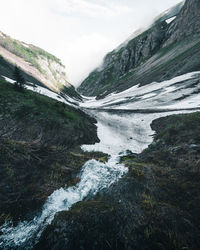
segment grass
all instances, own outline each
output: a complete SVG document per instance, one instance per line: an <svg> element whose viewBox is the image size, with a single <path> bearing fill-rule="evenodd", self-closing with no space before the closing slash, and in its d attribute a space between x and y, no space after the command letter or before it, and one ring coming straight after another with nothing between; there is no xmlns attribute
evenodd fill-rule
<svg viewBox="0 0 200 250"><path fill-rule="evenodd" d="M50 60L54 61L60 65L63 66L60 60L56 57L45 51L41 49L30 45L29 47L23 46L24 45L20 42L9 37L10 36L6 36L4 37L0 37L0 45L9 51L18 56L23 58L34 66L42 73L44 73L41 67L37 61L39 58L40 57L44 57Z"/></svg>
<svg viewBox="0 0 200 250"><path fill-rule="evenodd" d="M198 131L199 131L200 127L200 112L194 112L196 113L188 114L181 114L177 116L175 115L165 118L161 118L169 121L164 127L162 126L155 137L156 141L157 140L161 139L167 143L174 144L181 140L182 143L187 143L191 138L190 134L192 133L187 130L193 131L191 130ZM197 142L199 142L200 138L200 134L196 133L196 138L192 138ZM152 127L156 126L157 121L154 121Z"/></svg>
<svg viewBox="0 0 200 250"><path fill-rule="evenodd" d="M11 133L17 140L34 140L40 137L40 133L43 140L49 143L57 145L59 144L71 146L81 140L83 144L90 140L94 141L96 137L96 128L94 124L95 120L86 115L81 111L46 96L41 95L25 89L23 92L17 91L12 84L0 79L0 114L3 118L0 124L3 133Z"/></svg>
<svg viewBox="0 0 200 250"><path fill-rule="evenodd" d="M13 85L1 79L0 80L0 96L1 100L0 107L0 112L5 114L6 113L13 117L18 119L25 118L30 118L30 116L34 115L34 119L38 120L45 119L50 120L52 119L58 122L60 121L67 122L67 120L74 121L80 121L81 119L78 113L74 110L66 105L45 96L37 94L31 91L27 90L20 92L15 90Z"/></svg>
<svg viewBox="0 0 200 250"><path fill-rule="evenodd" d="M9 219L8 215L17 220L22 216L41 207L46 198L55 190L61 187L75 185L79 180L76 176L85 162L90 159L93 158L104 162L107 158L104 153L85 153L78 147L83 144L98 142L96 131L95 120L81 111L50 98L25 89L21 92L16 90L13 85L0 78L0 183L0 197L1 201L0 206L0 225L5 221ZM16 212L16 206L21 207Z"/></svg>
<svg viewBox="0 0 200 250"><path fill-rule="evenodd" d="M38 74L29 75L24 72L26 81L47 85L44 81L38 79L42 79L40 73L44 78L52 83L55 88L53 89L62 93L66 93L70 95L70 96L74 96L81 99L79 95L77 94L75 90L69 83L66 76L65 71L65 67L58 58L51 54L39 48L32 45L27 45L22 42L15 40L8 36L4 35L4 37L0 37L0 46L4 47L8 51L17 56L21 58L28 63L27 67L32 67L38 70ZM8 77L13 78L13 69L14 65L9 62L4 60L0 54L0 70L2 74ZM62 86L66 84L67 87Z"/></svg>

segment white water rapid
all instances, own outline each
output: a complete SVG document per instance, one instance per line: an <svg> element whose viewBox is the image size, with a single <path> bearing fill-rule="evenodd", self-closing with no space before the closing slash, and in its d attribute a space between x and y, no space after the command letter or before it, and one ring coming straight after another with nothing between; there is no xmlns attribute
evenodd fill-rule
<svg viewBox="0 0 200 250"><path fill-rule="evenodd" d="M84 164L81 171L80 176L81 181L76 186L67 188L67 189L62 188L54 192L47 200L43 207L41 215L38 216L33 219L34 220L21 222L15 227L13 227L12 224L5 224L1 229L3 234L0 238L0 248L7 249L13 249L19 247L23 247L26 249L31 249L33 245L37 242L41 234L48 224L50 224L54 217L56 213L65 210L69 210L72 205L82 200L87 197L92 197L99 191L105 188L108 188L111 184L115 182L124 174L128 171L124 166L118 163L118 158L114 156L110 158L108 162L104 164L95 160L90 160Z"/></svg>
<svg viewBox="0 0 200 250"><path fill-rule="evenodd" d="M4 224L0 229L0 249L32 249L39 239L46 226L51 223L56 213L65 210L69 210L72 206L74 204L86 198L88 199L92 197L100 191L107 188L122 177L128 170L125 166L119 163L120 155L126 154L126 150L130 150L135 153L139 153L152 142L152 136L153 132L150 127L151 121L159 117L168 115L173 113L139 114L112 114L104 112L97 112L93 115L98 119L98 136L101 142L94 145L83 145L82 148L88 151L100 151L107 153L111 156L107 163L102 163L93 159L85 163L79 175L80 181L76 186L65 189L63 188L57 190L50 195L44 205L41 213L30 221L20 222L17 226L13 226L12 223Z"/></svg>

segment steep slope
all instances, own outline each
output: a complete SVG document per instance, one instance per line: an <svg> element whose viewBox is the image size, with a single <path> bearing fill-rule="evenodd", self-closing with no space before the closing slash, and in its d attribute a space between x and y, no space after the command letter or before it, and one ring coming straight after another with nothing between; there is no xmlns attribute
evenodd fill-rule
<svg viewBox="0 0 200 250"><path fill-rule="evenodd" d="M130 41L118 50L115 50L106 55L102 66L91 73L83 82L78 89L80 93L91 96L96 95L100 97L107 95L109 93L122 91L136 84L145 85L154 81L158 82L172 78L178 75L193 71L198 71L200 67L200 7L199 0L187 0L182 8L178 8L176 6L166 13L165 13L155 21L154 25L144 32ZM174 20L169 18L176 17Z"/></svg>
<svg viewBox="0 0 200 250"><path fill-rule="evenodd" d="M80 151L79 146L85 143L94 143L99 141L97 137L96 130L95 120L79 110L47 97L28 90L19 91L11 84L0 79L0 201L0 226L5 221L12 218L18 220L35 211L40 208L48 196L56 189L76 183L75 176L82 166L89 158L94 156L86 154Z"/></svg>
<svg viewBox="0 0 200 250"><path fill-rule="evenodd" d="M14 64L21 68L24 73L26 80L36 84L42 85L58 93L62 92L79 98L73 86L68 82L66 74L65 67L58 58L47 52L33 45L22 42L14 39L1 32L0 33L0 74L10 78L14 77L13 76L13 70Z"/></svg>
<svg viewBox="0 0 200 250"><path fill-rule="evenodd" d="M200 71L196 72L193 72L178 76L169 80L164 81L160 82L153 82L147 85L142 86L136 85L124 91L117 93L113 93L108 95L104 98L97 100L93 97L91 98L87 98L84 103L80 103L80 106L84 108L98 109L110 111L113 110L129 111L140 112L151 112L171 110L184 109L198 109L200 106Z"/></svg>

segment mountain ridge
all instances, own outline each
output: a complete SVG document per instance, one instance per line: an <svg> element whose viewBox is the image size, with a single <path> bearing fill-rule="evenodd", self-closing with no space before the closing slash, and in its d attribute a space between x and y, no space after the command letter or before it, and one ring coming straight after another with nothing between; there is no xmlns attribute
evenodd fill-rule
<svg viewBox="0 0 200 250"><path fill-rule="evenodd" d="M44 50L34 45L19 41L14 39L0 31L0 75L7 76L5 77L13 78L13 69L15 65L19 67L22 71L27 81L38 85L43 86L57 93L62 94L67 94L70 96L80 99L80 96L76 92L74 86L70 84L67 78L65 66L62 63L60 59Z"/></svg>
<svg viewBox="0 0 200 250"><path fill-rule="evenodd" d="M99 69L94 70L82 83L79 87L78 90L81 94L91 96L97 96L97 98L101 98L113 92L120 92L137 84L144 85L148 84L154 81L162 81L193 71L198 71L200 65L199 60L200 54L199 50L200 46L200 31L199 0L187 0L174 20L168 23L166 22L168 19L157 22L150 28L138 36L128 42L126 46L117 51L114 50L106 55L104 59L103 66Z"/></svg>

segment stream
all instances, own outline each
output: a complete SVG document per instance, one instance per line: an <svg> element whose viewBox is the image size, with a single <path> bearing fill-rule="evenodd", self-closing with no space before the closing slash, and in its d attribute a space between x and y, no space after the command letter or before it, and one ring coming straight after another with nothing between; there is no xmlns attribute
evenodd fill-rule
<svg viewBox="0 0 200 250"><path fill-rule="evenodd" d="M80 182L75 186L64 189L62 188L53 192L48 198L42 208L40 214L35 217L30 221L19 222L17 226L13 226L12 222L5 224L0 228L0 249L32 249L39 240L42 233L45 229L52 221L57 212L70 210L71 206L80 201L94 197L98 192L109 188L112 184L116 182L126 174L128 170L124 165L120 164L120 156L127 154L128 150L135 153L139 153L151 143L153 139L153 132L150 127L150 124L154 119L176 113L183 113L183 111L175 112L143 114L135 113L118 113L117 111L112 113L95 111L89 111L89 114L97 119L97 131L100 142L93 145L82 145L82 149L85 151L100 151L110 155L109 159L105 164L93 159L89 160L82 166L82 170L79 174Z"/></svg>

